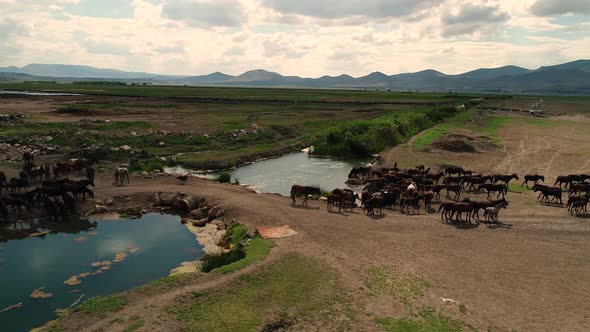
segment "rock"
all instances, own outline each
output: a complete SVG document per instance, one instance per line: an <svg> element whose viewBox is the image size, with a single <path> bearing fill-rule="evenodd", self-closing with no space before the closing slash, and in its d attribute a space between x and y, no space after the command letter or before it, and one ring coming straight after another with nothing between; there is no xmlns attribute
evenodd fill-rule
<svg viewBox="0 0 590 332"><path fill-rule="evenodd" d="M108 212L108 208L105 206L100 205L96 205L93 212L95 214L103 214Z"/></svg>
<svg viewBox="0 0 590 332"><path fill-rule="evenodd" d="M204 219L196 220L192 221L192 225L196 227L204 227L206 225L210 222L208 218L202 218Z"/></svg>
<svg viewBox="0 0 590 332"><path fill-rule="evenodd" d="M136 132L135 131L131 131L133 132L130 132L130 136L135 137L137 137L138 136Z"/></svg>
<svg viewBox="0 0 590 332"><path fill-rule="evenodd" d="M164 146L166 144L163 142L159 142L160 147L161 146Z"/></svg>
<svg viewBox="0 0 590 332"><path fill-rule="evenodd" d="M257 230L254 228L249 228L247 232L248 239L249 238L254 238L257 234Z"/></svg>
<svg viewBox="0 0 590 332"><path fill-rule="evenodd" d="M189 219L187 218L181 218L181 223L183 224L187 224L189 221Z"/></svg>
<svg viewBox="0 0 590 332"><path fill-rule="evenodd" d="M211 220L216 218L217 216L218 211L219 213L220 207L218 206L216 206L212 208L208 211L208 218Z"/></svg>
<svg viewBox="0 0 590 332"><path fill-rule="evenodd" d="M197 209L196 209L189 212L188 217L192 219L196 219L196 220L204 218L208 216L207 212L206 212L201 208Z"/></svg>
<svg viewBox="0 0 590 332"><path fill-rule="evenodd" d="M131 147L127 145L124 145L119 148L120 149L126 151L132 150L131 149Z"/></svg>
<svg viewBox="0 0 590 332"><path fill-rule="evenodd" d="M159 159L164 162L165 162L168 160L164 157L160 157Z"/></svg>
<svg viewBox="0 0 590 332"><path fill-rule="evenodd" d="M114 204L113 200L111 199L110 199L106 201L106 205L109 206L113 206Z"/></svg>

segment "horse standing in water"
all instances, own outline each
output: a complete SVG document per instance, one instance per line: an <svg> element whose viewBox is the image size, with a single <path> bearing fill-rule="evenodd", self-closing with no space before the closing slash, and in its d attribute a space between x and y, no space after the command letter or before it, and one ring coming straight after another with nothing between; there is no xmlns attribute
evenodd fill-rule
<svg viewBox="0 0 590 332"><path fill-rule="evenodd" d="M320 188L316 187L306 186L297 185L293 185L291 189L291 196L293 204L296 204L296 199L294 199L298 196L304 196L305 198L302 204L306 206L307 206L307 202L310 195L321 195L321 193Z"/></svg>

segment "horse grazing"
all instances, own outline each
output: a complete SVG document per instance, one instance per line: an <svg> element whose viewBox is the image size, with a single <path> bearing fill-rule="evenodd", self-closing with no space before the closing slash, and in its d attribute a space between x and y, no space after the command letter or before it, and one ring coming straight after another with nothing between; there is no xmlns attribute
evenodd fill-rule
<svg viewBox="0 0 590 332"><path fill-rule="evenodd" d="M494 184L498 182L503 182L505 186L508 186L509 183L512 179L519 180L519 179L518 175L514 174L510 174L512 175L497 175L493 176L493 182Z"/></svg>
<svg viewBox="0 0 590 332"><path fill-rule="evenodd" d="M485 221L487 221L498 222L498 218L499 212L502 208L506 209L506 205L503 203L501 203L493 207L487 207L484 212Z"/></svg>
<svg viewBox="0 0 590 332"><path fill-rule="evenodd" d="M309 186L293 185L291 189L291 197L293 204L296 204L296 197L299 196L305 196L304 200L302 204L307 206L308 199L310 195L321 195L321 190L317 187Z"/></svg>
<svg viewBox="0 0 590 332"><path fill-rule="evenodd" d="M184 185L186 185L186 184L188 180L188 175L180 175L175 178Z"/></svg>
<svg viewBox="0 0 590 332"><path fill-rule="evenodd" d="M525 180L521 186L522 187L526 185L527 189L529 189L528 182L533 182L533 185L536 185L539 181L543 182L545 181L545 177L542 175L525 175L524 177L524 181Z"/></svg>
<svg viewBox="0 0 590 332"><path fill-rule="evenodd" d="M125 167L120 167L116 169L114 175L115 179L115 183L118 184L123 185L126 178L129 185L129 172L127 168Z"/></svg>

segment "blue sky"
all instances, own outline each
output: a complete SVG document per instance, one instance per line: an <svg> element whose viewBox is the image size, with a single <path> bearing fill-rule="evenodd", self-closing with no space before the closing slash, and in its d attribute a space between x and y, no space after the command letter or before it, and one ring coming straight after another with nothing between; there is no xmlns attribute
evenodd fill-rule
<svg viewBox="0 0 590 332"><path fill-rule="evenodd" d="M286 74L313 77L346 73L359 76L375 71L391 74L416 71L431 68L450 74L454 74L482 67L495 67L512 64L532 68L590 57L590 0L247 0L0 0L0 66L48 63L81 64L105 68L173 74L204 74L217 71L235 74L251 69L261 68Z"/></svg>

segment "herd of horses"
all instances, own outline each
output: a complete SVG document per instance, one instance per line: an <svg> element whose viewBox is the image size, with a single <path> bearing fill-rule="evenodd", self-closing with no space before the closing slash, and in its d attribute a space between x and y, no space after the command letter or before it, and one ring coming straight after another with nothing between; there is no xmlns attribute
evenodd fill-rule
<svg viewBox="0 0 590 332"><path fill-rule="evenodd" d="M89 188L94 186L95 170L90 161L86 159L74 159L52 165L46 163L40 166L36 165L33 155L27 152L23 155L24 165L18 176L8 180L4 172L0 172L0 218L7 220L11 211L21 216L23 210L29 211L36 207L45 210L44 215L57 218L76 214L76 207L78 198L94 197L94 192ZM87 178L83 180L69 180L68 175L83 175Z"/></svg>
<svg viewBox="0 0 590 332"><path fill-rule="evenodd" d="M480 211L483 211L484 222L498 222L500 211L509 207L509 203L506 199L511 181L520 180L518 174L502 174L484 175L456 166L447 167L439 172L432 172L423 165L408 169L399 169L396 164L391 168L354 167L349 174L349 179L355 178L364 184L362 192L358 194L349 189L336 189L326 195L327 211L333 211L337 206L339 213L343 209L355 209L358 200L367 215L383 214L385 208L393 209L397 207L401 213L411 214L419 214L422 203L427 213L439 211L444 222L452 222L457 221L471 223L473 219L480 221ZM524 176L524 180L520 186L539 193L538 198L539 202L547 204L562 204L562 194L566 188L569 198L566 206L571 214L587 213L587 207L590 197L590 175L573 175L559 176L553 186L544 185L545 179L544 175L532 174ZM296 204L296 197L300 196L304 197L303 204L307 204L308 197L323 195L318 187L294 185L291 190L292 203ZM469 197L460 198L463 193L484 193L487 199L482 201L473 200ZM441 202L441 193L446 191L447 202ZM437 211L432 206L434 202L441 203Z"/></svg>
<svg viewBox="0 0 590 332"><path fill-rule="evenodd" d="M43 211L42 215L56 219L77 215L77 204L79 200L84 200L88 197L94 199L94 193L92 189L95 185L95 169L92 162L87 159L73 159L63 162L58 162L53 165L46 163L40 166L36 166L34 156L26 151L23 155L24 165L18 176L8 179L5 173L0 171L0 220L8 220L11 212L21 216L23 211L29 211L35 209L39 209ZM124 165L115 169L115 184L122 185L129 182L129 170ZM83 180L70 180L69 176L83 177Z"/></svg>

